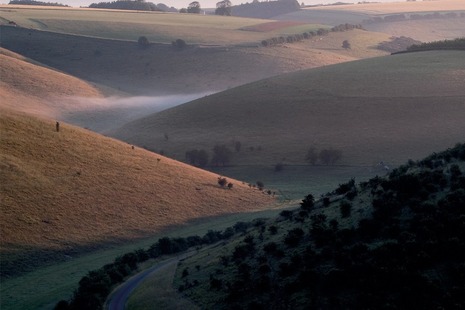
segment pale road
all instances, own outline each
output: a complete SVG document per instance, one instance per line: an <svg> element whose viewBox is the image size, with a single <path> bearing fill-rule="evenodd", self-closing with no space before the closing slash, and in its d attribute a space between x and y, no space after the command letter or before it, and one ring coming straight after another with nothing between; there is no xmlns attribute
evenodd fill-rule
<svg viewBox="0 0 465 310"><path fill-rule="evenodd" d="M182 259L188 257L190 253L186 253L186 254L176 257L171 258L161 262L150 268L141 272L134 276L129 279L114 290L105 304L105 309L112 310L124 310L128 299L131 294L144 279L153 273L158 271L164 268L178 263Z"/></svg>

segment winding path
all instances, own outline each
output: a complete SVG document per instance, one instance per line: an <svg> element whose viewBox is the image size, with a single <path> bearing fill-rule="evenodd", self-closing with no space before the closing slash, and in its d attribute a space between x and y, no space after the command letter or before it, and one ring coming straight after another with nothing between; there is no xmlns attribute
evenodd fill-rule
<svg viewBox="0 0 465 310"><path fill-rule="evenodd" d="M185 253L185 254L165 260L148 269L143 271L132 277L118 287L113 292L109 297L106 303L105 309L110 310L124 310L128 299L131 294L143 280L152 274L174 264L177 264L181 260L193 254L191 253Z"/></svg>

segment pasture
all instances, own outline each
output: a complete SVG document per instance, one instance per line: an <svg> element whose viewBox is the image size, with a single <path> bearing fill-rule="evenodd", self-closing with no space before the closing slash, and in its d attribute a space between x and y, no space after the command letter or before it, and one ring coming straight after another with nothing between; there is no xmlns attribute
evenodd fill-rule
<svg viewBox="0 0 465 310"><path fill-rule="evenodd" d="M182 160L186 151L197 148L211 151L215 144L225 144L234 150L234 141L241 141L242 150L232 154L231 165L263 165L271 167L280 162L289 165L304 165L307 150L312 146L318 149L330 148L341 149L343 156L340 165L359 166L373 166L383 161L393 165L424 156L437 149L449 147L462 140L465 127L463 120L465 113L463 103L465 94L462 86L464 75L463 51L415 53L368 59L291 73L245 85L199 99L130 123L113 133L115 137L158 151L163 150L165 154ZM170 141L165 141L162 133L168 133ZM429 79L418 79L425 75Z"/></svg>
<svg viewBox="0 0 465 310"><path fill-rule="evenodd" d="M146 36L150 42L170 44L173 40L182 39L191 44L234 45L248 43L258 43L262 40L271 37L315 30L324 26L316 24L307 24L298 28L280 24L272 30L265 32L243 31L244 28L271 22L267 20L218 16L214 15L180 14L153 12L141 12L92 9L75 9L33 8L18 6L0 6L0 21L13 21L18 25L24 28L42 30L61 33L118 40L137 41L139 36Z"/></svg>

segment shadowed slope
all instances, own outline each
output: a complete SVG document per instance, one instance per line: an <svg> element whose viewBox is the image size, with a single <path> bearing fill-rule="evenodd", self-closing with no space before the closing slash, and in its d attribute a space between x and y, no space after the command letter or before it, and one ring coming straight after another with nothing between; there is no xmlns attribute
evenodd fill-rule
<svg viewBox="0 0 465 310"><path fill-rule="evenodd" d="M303 163L306 152L311 145L320 148L335 148L343 151L343 164L356 165L369 165L384 161L399 163L410 158L417 158L461 140L465 131L465 91L463 87L465 72L464 53L459 51L446 52L428 52L376 58L292 73L246 85L200 99L128 124L114 134L121 139L156 149L162 149L170 156L182 157L185 151L194 148L211 149L215 143L228 143L232 140L241 141L243 151L235 155L233 164L274 164L285 158L285 163ZM261 146L262 152L247 151L249 147ZM169 133L170 141L163 140L163 133Z"/></svg>

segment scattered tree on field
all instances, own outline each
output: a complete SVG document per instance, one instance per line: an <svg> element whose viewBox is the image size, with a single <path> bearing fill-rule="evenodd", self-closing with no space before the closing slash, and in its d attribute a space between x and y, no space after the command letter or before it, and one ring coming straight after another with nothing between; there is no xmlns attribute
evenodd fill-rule
<svg viewBox="0 0 465 310"><path fill-rule="evenodd" d="M334 164L339 160L342 158L342 151L333 149L325 149L321 151L319 155L319 158L322 163L326 165Z"/></svg>
<svg viewBox="0 0 465 310"><path fill-rule="evenodd" d="M318 159L318 154L316 148L312 146L313 147L310 147L306 155L305 160L309 162L310 164L315 165Z"/></svg>
<svg viewBox="0 0 465 310"><path fill-rule="evenodd" d="M179 49L184 49L187 45L187 44L184 40L180 39L176 39L178 40L172 41L172 46Z"/></svg>
<svg viewBox="0 0 465 310"><path fill-rule="evenodd" d="M220 165L224 166L230 162L232 154L232 152L227 146L223 144L224 145L215 145L213 149L213 151L212 164L216 165Z"/></svg>
<svg viewBox="0 0 465 310"><path fill-rule="evenodd" d="M279 172L283 170L284 166L284 164L280 162L281 163L277 163L274 168L275 173L276 172Z"/></svg>
<svg viewBox="0 0 465 310"><path fill-rule="evenodd" d="M228 0L224 0L216 3L216 8L215 13L216 15L231 16L231 2Z"/></svg>
<svg viewBox="0 0 465 310"><path fill-rule="evenodd" d="M264 183L261 181L257 181L256 183L259 190L263 190L264 186Z"/></svg>
<svg viewBox="0 0 465 310"><path fill-rule="evenodd" d="M226 186L226 185L228 182L226 178L222 177L218 177L218 184L222 187Z"/></svg>
<svg viewBox="0 0 465 310"><path fill-rule="evenodd" d="M349 41L348 40L344 40L342 43L342 47L345 49L351 49L351 45Z"/></svg>
<svg viewBox="0 0 465 310"><path fill-rule="evenodd" d="M240 141L236 141L235 140L234 145L236 152L240 152L241 148L242 145Z"/></svg>
<svg viewBox="0 0 465 310"><path fill-rule="evenodd" d="M199 2L198 1L194 1L189 4L187 9L187 13L191 13L198 14L201 12L201 7Z"/></svg>
<svg viewBox="0 0 465 310"><path fill-rule="evenodd" d="M194 150L187 151L185 155L187 161L192 165L198 167L204 167L207 165L208 161L208 153L204 150L192 149Z"/></svg>
<svg viewBox="0 0 465 310"><path fill-rule="evenodd" d="M149 42L146 36L140 36L138 39L138 43L139 47L143 48L147 48L149 46Z"/></svg>

